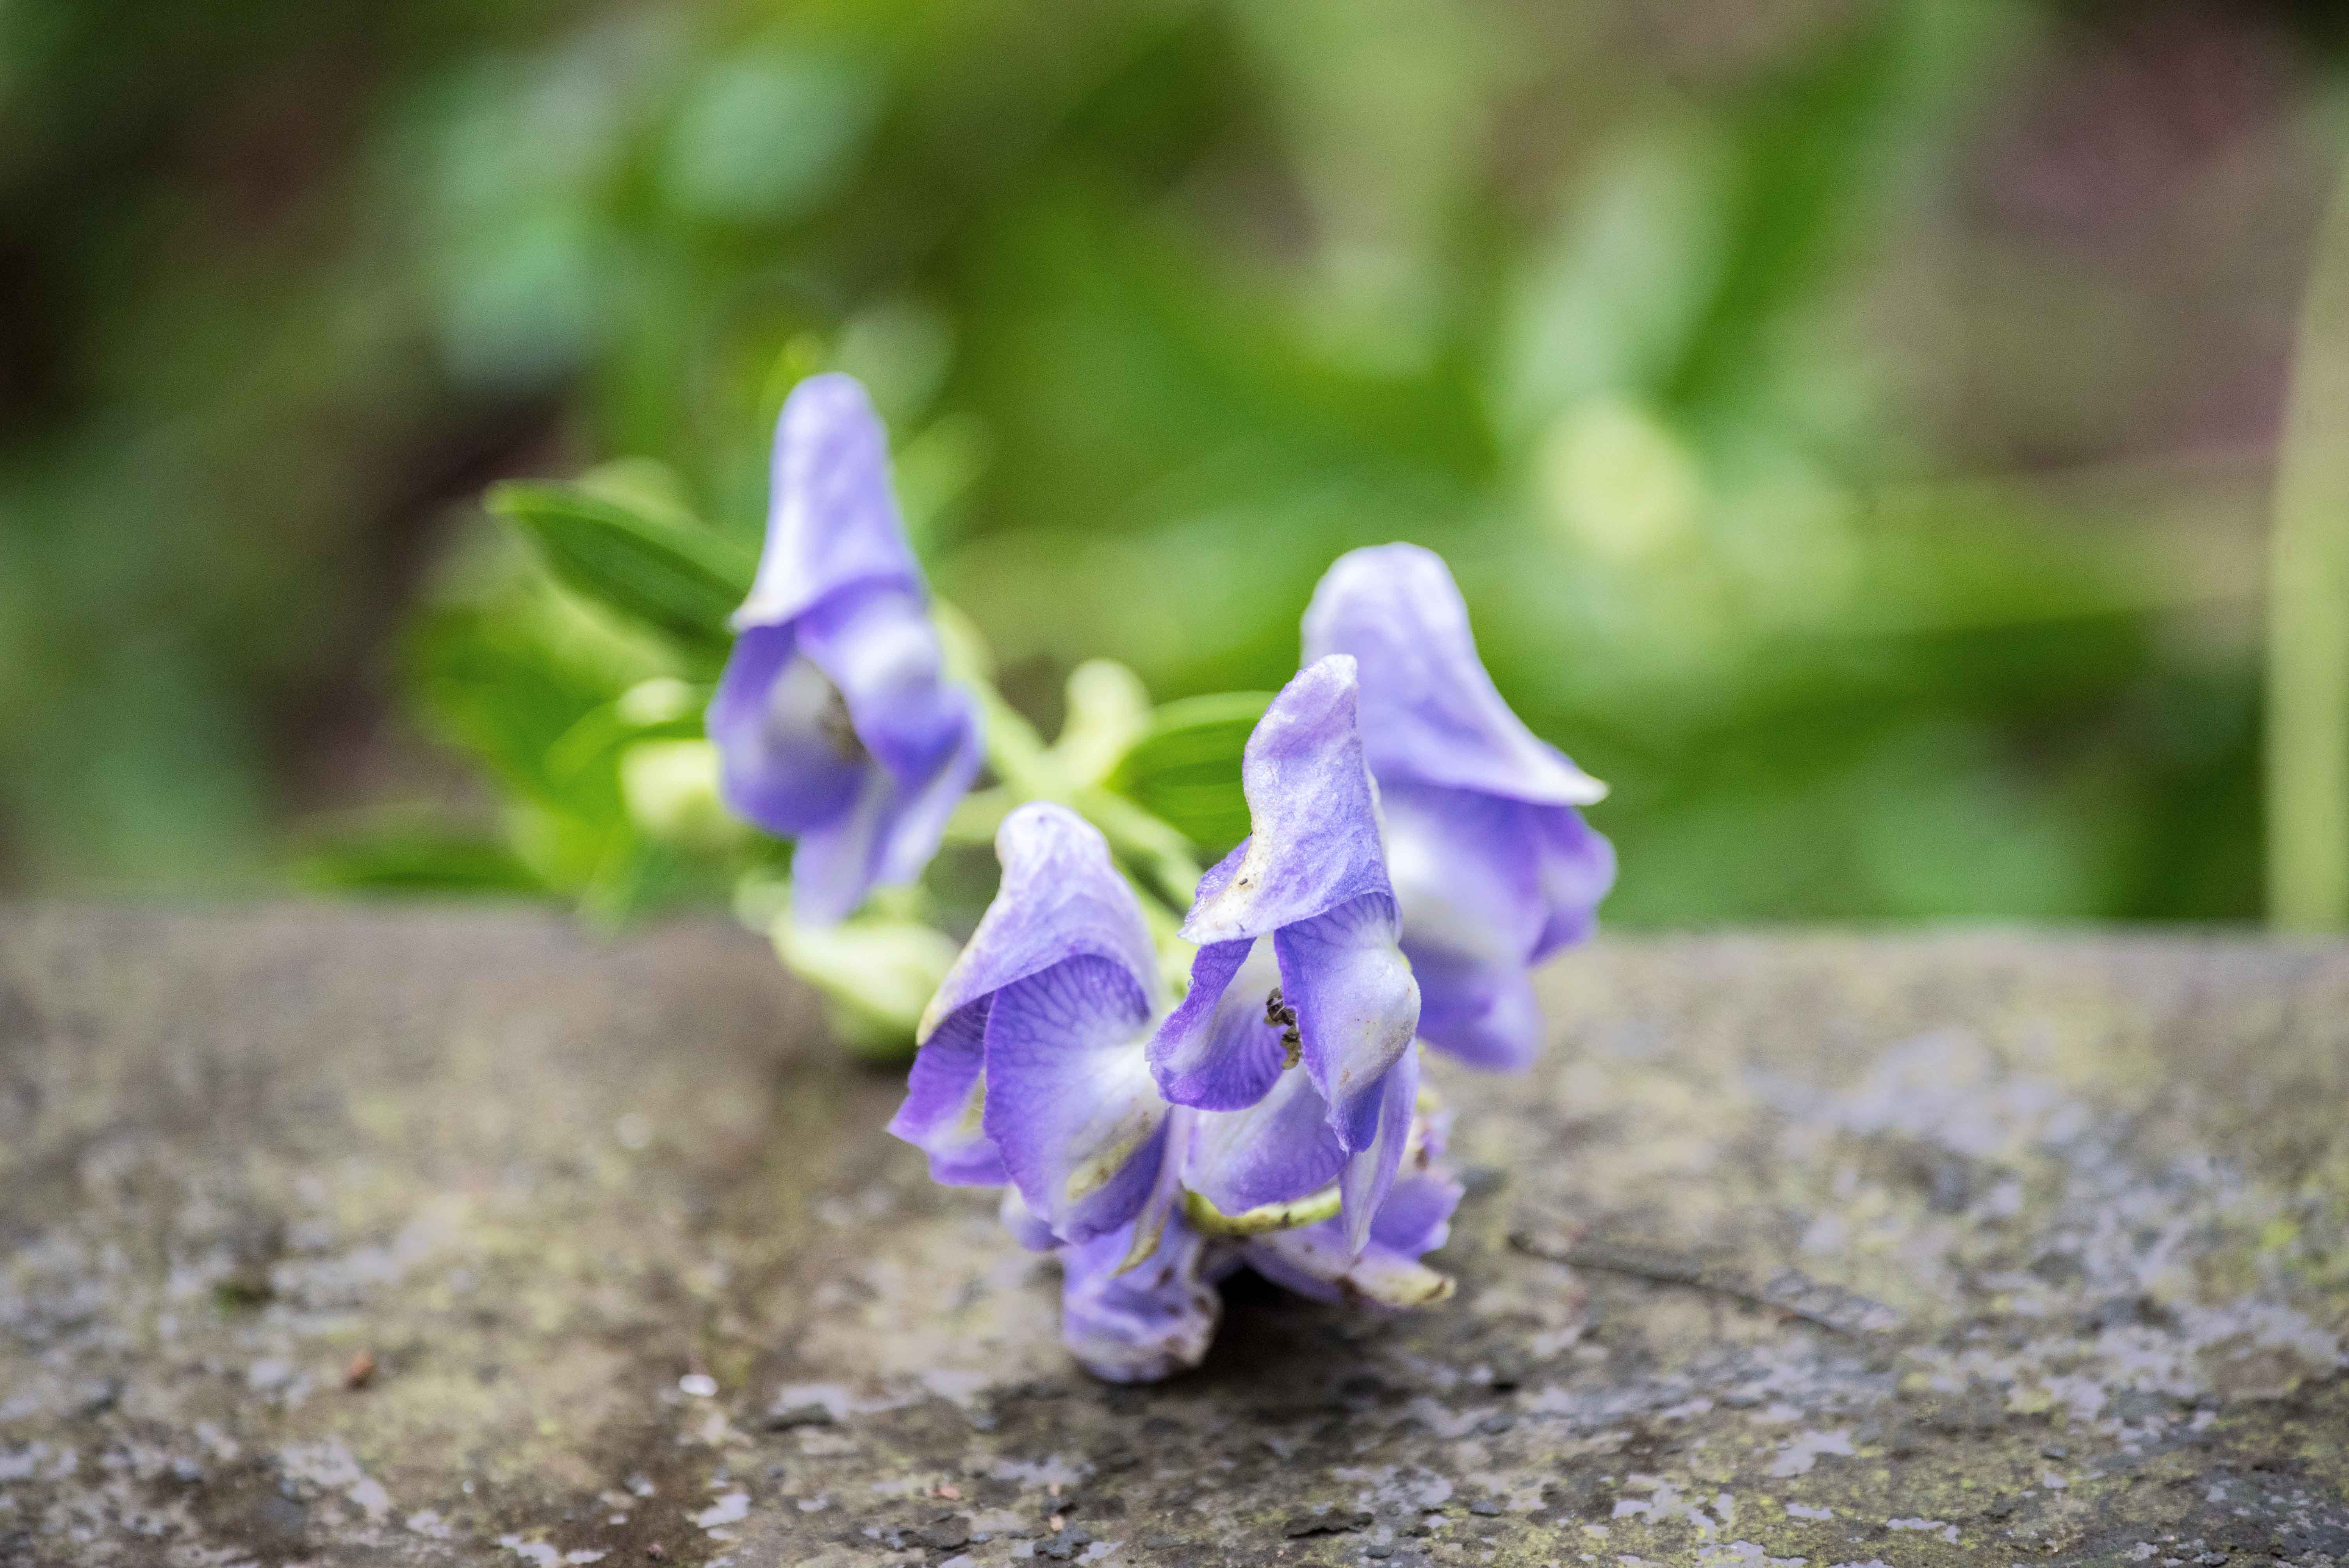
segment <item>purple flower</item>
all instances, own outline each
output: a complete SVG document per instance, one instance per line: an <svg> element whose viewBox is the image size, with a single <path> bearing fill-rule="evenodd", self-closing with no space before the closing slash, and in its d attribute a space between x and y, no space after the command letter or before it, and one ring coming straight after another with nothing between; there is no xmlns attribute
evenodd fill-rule
<svg viewBox="0 0 2349 1568"><path fill-rule="evenodd" d="M1150 1042L1150 1065L1169 1100L1210 1111L1236 1111L1260 1105L1292 1067L1301 1065L1346 1167L1342 1174L1349 1235L1359 1251L1395 1171L1416 1085L1416 1058L1410 1050L1420 1013L1421 993L1399 944L1397 901L1384 862L1376 796L1357 726L1356 662L1343 655L1313 662L1277 696L1245 747L1242 780L1252 820L1252 835L1204 877L1182 935L1199 945L1189 993Z"/></svg>
<svg viewBox="0 0 2349 1568"><path fill-rule="evenodd" d="M976 711L967 694L942 680L940 645L926 614L926 593L889 489L885 433L858 383L836 373L805 379L788 397L776 430L767 540L750 594L733 620L740 634L708 714L708 732L720 752L722 793L732 810L771 832L794 839L793 913L802 920L825 923L846 915L874 885L914 881L935 851L947 818L977 773L982 758Z"/></svg>
<svg viewBox="0 0 2349 1568"><path fill-rule="evenodd" d="M1546 954L1585 937L1616 872L1612 848L1575 810L1602 798L1606 789L1525 727L1500 696L1479 660L1461 595L1442 559L1421 547L1402 543L1350 552L1325 573L1304 619L1304 657L1309 664L1347 655L1360 665L1361 741L1384 808L1386 862L1401 913L1402 944L1422 991L1421 1037L1479 1067L1516 1070L1529 1065L1540 1046L1541 1020L1527 972Z"/></svg>
<svg viewBox="0 0 2349 1568"><path fill-rule="evenodd" d="M1014 1183L1030 1212L1060 1241L1082 1243L1128 1224L1157 1177L1166 1108L1148 1070L1142 1048L1164 1004L1154 952L1133 892L1117 872L1100 831L1063 806L1032 801L1009 813L997 833L1003 878L996 898L934 997L917 1033L921 1045L892 1131L928 1153L934 1178L950 1184Z"/></svg>
<svg viewBox="0 0 2349 1568"><path fill-rule="evenodd" d="M1408 1045L1381 1075L1369 1143L1350 1152L1310 1072L1280 1070L1278 1026L1271 1078L1253 1103L1218 1111L1169 1105L1160 1094L1144 1046L1165 1010L1154 953L1135 895L1115 869L1102 834L1063 806L1036 801L1012 811L998 833L1002 887L928 1010L906 1098L890 1130L926 1152L935 1178L952 1184L1008 1183L1003 1219L1025 1246L1059 1252L1064 1266L1063 1336L1074 1355L1097 1375L1123 1382L1164 1377L1204 1356L1219 1308L1212 1284L1241 1263L1255 1263L1300 1288L1406 1305L1439 1297L1445 1282L1415 1260L1444 1235L1426 1217L1433 1202L1446 1218L1457 1191L1428 1166L1436 1147L1415 1111L1418 1057ZM1296 1228L1296 1238L1266 1233L1283 1223Z"/></svg>

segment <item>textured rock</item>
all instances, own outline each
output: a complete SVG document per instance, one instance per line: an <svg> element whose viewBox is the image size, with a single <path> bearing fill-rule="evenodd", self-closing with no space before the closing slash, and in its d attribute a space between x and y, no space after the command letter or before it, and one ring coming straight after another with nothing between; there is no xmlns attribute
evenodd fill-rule
<svg viewBox="0 0 2349 1568"><path fill-rule="evenodd" d="M207 916L41 911L0 920L0 1563L984 1563L1021 1557L1150 1563L2185 1563L2348 1560L2349 1326L2349 950L2181 938L1718 938L1604 944L1546 976L1559 1045L1530 1082L1443 1075L1476 1189L1441 1261L1462 1279L1454 1302L1417 1316L1374 1320L1236 1283L1210 1365L1154 1389L1108 1389L1071 1371L1056 1346L1053 1272L999 1236L984 1195L933 1190L916 1155L881 1134L894 1086L839 1060L758 942L717 925L605 939L534 913L295 910Z"/></svg>

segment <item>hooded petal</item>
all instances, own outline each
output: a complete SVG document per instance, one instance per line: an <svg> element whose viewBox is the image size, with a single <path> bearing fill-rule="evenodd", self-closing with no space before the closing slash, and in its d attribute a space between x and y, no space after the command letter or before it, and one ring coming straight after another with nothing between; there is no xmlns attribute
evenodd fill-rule
<svg viewBox="0 0 2349 1568"><path fill-rule="evenodd" d="M1330 1124L1349 1153L1369 1149L1377 1135L1386 1077L1411 1045L1420 1013L1420 991L1400 946L1393 898L1382 891L1346 901L1329 911L1282 927L1272 936L1286 1002L1295 1011L1305 1068L1328 1103Z"/></svg>
<svg viewBox="0 0 2349 1568"><path fill-rule="evenodd" d="M1170 1220L1156 1246L1138 1266L1122 1267L1133 1241L1128 1228L1064 1251L1062 1338L1072 1355L1092 1375L1112 1382L1129 1383L1155 1380L1198 1365L1209 1346L1220 1312L1220 1298L1207 1278L1212 1261L1206 1242L1178 1217Z"/></svg>
<svg viewBox="0 0 2349 1568"><path fill-rule="evenodd" d="M1278 972L1269 944L1246 938L1201 947L1193 961L1190 990L1154 1035L1148 1048L1150 1065L1164 1095L1174 1103L1220 1111L1236 1110L1259 1101L1280 1075L1285 1053L1281 1026L1268 1021L1267 1004Z"/></svg>
<svg viewBox="0 0 2349 1568"><path fill-rule="evenodd" d="M749 820L795 841L794 914L820 923L844 916L874 883L910 882L934 854L948 815L977 773L981 757L976 709L966 694L942 681L939 643L925 614L921 581L888 488L885 438L859 385L844 376L821 376L802 383L787 401L777 428L768 538L750 596L734 620L740 632L707 719L720 757L727 801Z"/></svg>
<svg viewBox="0 0 2349 1568"><path fill-rule="evenodd" d="M927 1153L932 1179L947 1185L995 1185L1009 1181L999 1150L984 1131L984 1035L989 999L984 998L954 1013L922 1046L910 1071L906 1099L887 1127L889 1131Z"/></svg>
<svg viewBox="0 0 2349 1568"><path fill-rule="evenodd" d="M1149 1021L1148 997L1132 975L1113 958L1080 954L996 992L986 1025L983 1125L1029 1208L1062 1239L1081 1243L1128 1224L1140 1210L1159 1171L1167 1108L1148 1071L1141 1047Z"/></svg>
<svg viewBox="0 0 2349 1568"><path fill-rule="evenodd" d="M860 384L846 375L829 374L809 377L794 387L781 409L772 451L770 509L764 548L750 594L734 619L738 629L786 624L844 585L856 583L890 583L918 593L921 581L889 485L886 436Z"/></svg>
<svg viewBox="0 0 2349 1568"><path fill-rule="evenodd" d="M1405 779L1468 789L1544 804L1587 804L1603 798L1606 789L1526 728L1497 693L1477 654L1464 602L1442 558L1416 545L1399 543L1354 551L1340 558L1322 577L1304 619L1304 657L1309 663L1333 655L1350 655L1361 665L1362 732L1371 764L1382 784Z"/></svg>
<svg viewBox="0 0 2349 1568"><path fill-rule="evenodd" d="M1102 833L1067 807L1040 800L1020 806L1004 819L995 841L1003 872L999 892L930 1004L919 1032L926 1040L949 1016L1009 985L1078 955L1099 956L1117 963L1154 1010L1160 991L1154 950L1134 892L1115 868Z"/></svg>
<svg viewBox="0 0 2349 1568"><path fill-rule="evenodd" d="M1249 838L1205 878L1182 934L1199 945L1259 936L1363 894L1391 895L1380 837L1377 804L1356 723L1358 695L1354 660L1341 656L1319 660L1299 674L1276 696L1245 747L1241 777L1253 827Z"/></svg>
<svg viewBox="0 0 2349 1568"><path fill-rule="evenodd" d="M792 626L753 628L737 641L707 715L708 733L719 752L721 793L730 810L776 835L791 838L846 815L855 800L869 767L864 748L850 727L836 688L817 665L799 652Z"/></svg>

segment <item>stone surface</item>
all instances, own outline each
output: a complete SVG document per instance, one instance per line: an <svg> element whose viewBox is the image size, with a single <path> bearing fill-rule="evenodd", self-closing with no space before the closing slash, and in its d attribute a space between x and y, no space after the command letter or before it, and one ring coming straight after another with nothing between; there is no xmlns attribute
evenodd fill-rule
<svg viewBox="0 0 2349 1568"><path fill-rule="evenodd" d="M1454 1301L1415 1317L1370 1318L1235 1283L1209 1366L1157 1388L1106 1388L1072 1371L1056 1346L1054 1271L999 1234L984 1195L932 1189L916 1155L882 1134L894 1085L838 1057L760 943L716 924L604 937L536 913L310 909L212 914L20 911L0 930L0 1562L68 1564L388 1563L985 1564L1019 1558L1171 1564L2307 1563L2349 1558L2349 1390L2341 1375L2349 1310L2349 949L2204 939L1732 937L1605 943L1544 977L1558 1044L1530 1081L1442 1075L1475 1189L1441 1262L1462 1281Z"/></svg>

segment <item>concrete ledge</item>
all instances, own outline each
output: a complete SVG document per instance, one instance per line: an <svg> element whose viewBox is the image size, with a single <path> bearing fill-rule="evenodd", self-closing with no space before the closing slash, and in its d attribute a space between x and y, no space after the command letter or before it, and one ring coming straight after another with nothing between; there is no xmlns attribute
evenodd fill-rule
<svg viewBox="0 0 2349 1568"><path fill-rule="evenodd" d="M2349 948L2199 938L1734 936L1602 944L1545 976L1558 1044L1529 1081L1443 1074L1476 1188L1444 1254L1462 1293L1424 1315L1371 1319L1236 1284L1210 1365L1165 1387L1112 1390L1073 1373L1057 1347L1054 1272L1002 1239L982 1195L940 1191L882 1130L896 1086L841 1061L760 943L721 925L678 925L609 940L530 912L289 908L214 914L19 910L0 926L0 1563L996 1563L1018 1558L1150 1563L2235 1563L2348 1561Z"/></svg>

